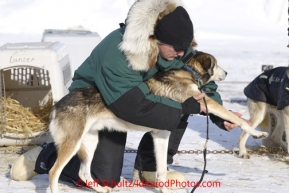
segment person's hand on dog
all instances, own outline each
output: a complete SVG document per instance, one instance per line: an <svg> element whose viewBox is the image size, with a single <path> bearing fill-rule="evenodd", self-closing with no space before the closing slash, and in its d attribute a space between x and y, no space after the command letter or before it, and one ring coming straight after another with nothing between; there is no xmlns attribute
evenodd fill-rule
<svg viewBox="0 0 289 193"><path fill-rule="evenodd" d="M206 94L202 93L201 94L188 98L187 100L182 103L181 102L182 109L182 113L185 114L197 114L201 112L207 113L206 107L198 102L196 102L206 96L204 95Z"/></svg>
<svg viewBox="0 0 289 193"><path fill-rule="evenodd" d="M224 127L229 131L230 131L235 128L236 128L240 127L236 124L234 124L230 122L224 121ZM242 114L239 114L241 113L231 111L231 112L248 123L250 125L252 125L250 121L246 119L242 118Z"/></svg>
<svg viewBox="0 0 289 193"><path fill-rule="evenodd" d="M200 112L202 112L206 114L207 114L207 110L205 106L205 105L200 104ZM204 93L200 93L199 95L193 97L197 100L199 100L204 98L205 96L205 94ZM208 112L209 114L209 111Z"/></svg>

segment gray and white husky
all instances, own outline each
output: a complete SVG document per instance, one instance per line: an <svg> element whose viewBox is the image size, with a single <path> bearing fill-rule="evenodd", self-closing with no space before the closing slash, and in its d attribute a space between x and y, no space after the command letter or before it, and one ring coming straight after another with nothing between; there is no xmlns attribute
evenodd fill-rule
<svg viewBox="0 0 289 193"><path fill-rule="evenodd" d="M245 93L248 99L248 103L247 104L250 116L250 120L253 128L259 127L261 131L267 131L270 135L270 139L275 143L281 147L285 152L289 154L289 107L288 103L289 93L289 67L278 67L264 72L260 75L255 78L245 89ZM246 142L250 134L243 132L239 139L239 158L249 159L250 157L246 149ZM270 114L275 115L276 120L276 124L274 129L272 132L272 127ZM285 130L286 138L283 142L283 134ZM258 96L262 96L262 98Z"/></svg>

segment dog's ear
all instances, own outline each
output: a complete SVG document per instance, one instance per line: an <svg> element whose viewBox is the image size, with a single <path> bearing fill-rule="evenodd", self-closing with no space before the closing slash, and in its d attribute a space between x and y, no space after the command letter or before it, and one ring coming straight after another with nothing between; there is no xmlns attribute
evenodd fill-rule
<svg viewBox="0 0 289 193"><path fill-rule="evenodd" d="M203 67L205 72L208 72L209 75L213 75L213 62L211 58L213 57L211 55L204 52L198 51L196 51L196 53L194 57L202 66Z"/></svg>
<svg viewBox="0 0 289 193"><path fill-rule="evenodd" d="M214 71L213 70L213 64L211 58L208 56L204 56L203 58L202 56L202 60L201 63L204 68L208 73L210 76L213 75Z"/></svg>

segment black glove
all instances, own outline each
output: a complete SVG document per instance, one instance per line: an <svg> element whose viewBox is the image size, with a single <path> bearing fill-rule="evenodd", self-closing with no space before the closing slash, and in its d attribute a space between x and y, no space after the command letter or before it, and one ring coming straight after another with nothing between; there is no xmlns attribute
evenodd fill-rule
<svg viewBox="0 0 289 193"><path fill-rule="evenodd" d="M189 98L185 101L182 103L181 102L182 109L182 113L185 114L196 114L200 113L200 103L198 103L196 99L192 97Z"/></svg>
<svg viewBox="0 0 289 193"><path fill-rule="evenodd" d="M213 114L209 114L210 116L211 121L215 124L221 129L227 131L229 131L225 128L224 123L225 120Z"/></svg>

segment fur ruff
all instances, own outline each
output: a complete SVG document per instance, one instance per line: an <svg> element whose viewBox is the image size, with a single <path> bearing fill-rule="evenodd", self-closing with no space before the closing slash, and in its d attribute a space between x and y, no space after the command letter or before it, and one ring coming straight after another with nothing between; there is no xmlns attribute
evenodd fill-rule
<svg viewBox="0 0 289 193"><path fill-rule="evenodd" d="M139 0L130 8L126 22L126 28L125 32L123 36L123 40L119 46L119 48L125 55L129 63L129 67L137 71L148 71L155 65L159 51L156 38L154 37L154 33L155 27L159 19L171 12L178 6L182 6L182 2L179 0L155 0L153 1Z"/></svg>

